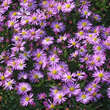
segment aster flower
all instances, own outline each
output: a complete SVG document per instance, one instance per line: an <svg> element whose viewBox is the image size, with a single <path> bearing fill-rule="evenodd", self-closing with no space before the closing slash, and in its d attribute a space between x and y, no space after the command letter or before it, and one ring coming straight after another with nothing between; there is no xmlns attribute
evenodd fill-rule
<svg viewBox="0 0 110 110"><path fill-rule="evenodd" d="M80 102L84 104L87 104L92 98L89 93L82 92L76 97L76 101Z"/></svg>
<svg viewBox="0 0 110 110"><path fill-rule="evenodd" d="M83 8L81 11L82 17L85 17L86 19L91 15L91 11L86 7L88 6L84 7Z"/></svg>
<svg viewBox="0 0 110 110"><path fill-rule="evenodd" d="M102 53L97 53L99 54L94 54L93 57L93 61L94 61L96 66L102 66L105 62L106 58L104 54Z"/></svg>
<svg viewBox="0 0 110 110"><path fill-rule="evenodd" d="M54 96L59 92L58 87L54 86L51 88L50 89L50 96L53 97Z"/></svg>
<svg viewBox="0 0 110 110"><path fill-rule="evenodd" d="M98 71L94 72L93 77L98 81L96 82L104 81L105 71L103 70L96 70Z"/></svg>
<svg viewBox="0 0 110 110"><path fill-rule="evenodd" d="M61 22L54 22L51 24L51 28L52 28L54 32L59 32L64 31L65 27L63 23Z"/></svg>
<svg viewBox="0 0 110 110"><path fill-rule="evenodd" d="M81 71L77 71L76 73L76 77L80 80L83 80L87 78L87 77L86 73Z"/></svg>
<svg viewBox="0 0 110 110"><path fill-rule="evenodd" d="M25 61L24 59L18 59L17 61L17 65L16 69L19 70L23 70L25 67L26 66Z"/></svg>
<svg viewBox="0 0 110 110"><path fill-rule="evenodd" d="M17 93L20 94L26 94L29 90L30 92L32 88L31 87L29 83L24 82L20 82L17 86L16 89L17 87Z"/></svg>
<svg viewBox="0 0 110 110"><path fill-rule="evenodd" d="M13 85L17 84L16 83L14 79L6 79L4 85L3 85L5 89L10 90L14 89L13 88Z"/></svg>
<svg viewBox="0 0 110 110"><path fill-rule="evenodd" d="M57 64L59 61L59 57L57 55L53 54L54 55L50 55L49 58L49 64L54 65L52 64Z"/></svg>
<svg viewBox="0 0 110 110"><path fill-rule="evenodd" d="M44 77L44 75L39 71L33 71L35 70L31 71L30 75L29 76L30 81L33 82L38 82L39 80L40 79Z"/></svg>
<svg viewBox="0 0 110 110"><path fill-rule="evenodd" d="M33 101L34 103L33 94L31 93L28 95L26 94L22 96L20 100L20 104L23 106L26 106L30 104L32 105Z"/></svg>
<svg viewBox="0 0 110 110"><path fill-rule="evenodd" d="M71 72L68 72L64 73L61 77L63 78L61 80L65 82L74 82L75 81L74 76L74 74L69 73Z"/></svg>
<svg viewBox="0 0 110 110"><path fill-rule="evenodd" d="M55 80L56 79L60 79L61 77L60 78L61 73L61 71L60 73L61 67L58 65L54 65L48 68L48 70L50 72L47 73L49 77L53 78Z"/></svg>
<svg viewBox="0 0 110 110"><path fill-rule="evenodd" d="M68 44L69 49L71 47L77 47L77 42L75 38L71 38L73 39L69 39Z"/></svg>
<svg viewBox="0 0 110 110"><path fill-rule="evenodd" d="M54 102L55 102L59 104L60 104L66 101L66 98L64 97L65 95L63 92L59 91L60 92L56 93L54 97L53 96Z"/></svg>
<svg viewBox="0 0 110 110"><path fill-rule="evenodd" d="M75 9L75 5L74 2L65 2L62 7L62 12L71 12L74 7Z"/></svg>
<svg viewBox="0 0 110 110"><path fill-rule="evenodd" d="M101 20L101 19L100 15L96 14L93 14L93 17L95 20L100 22Z"/></svg>
<svg viewBox="0 0 110 110"><path fill-rule="evenodd" d="M81 90L80 89L80 85L73 82L69 83L67 83L67 90L65 90L69 92L67 92L69 97L73 96L77 96L80 92Z"/></svg>
<svg viewBox="0 0 110 110"><path fill-rule="evenodd" d="M49 45L53 44L53 42L54 38L49 36L47 37L46 37L42 40L42 44L45 46L49 46Z"/></svg>
<svg viewBox="0 0 110 110"><path fill-rule="evenodd" d="M92 24L90 23L91 22L85 19L84 19L80 21L79 21L77 25L78 29L90 30L89 29L91 28Z"/></svg>

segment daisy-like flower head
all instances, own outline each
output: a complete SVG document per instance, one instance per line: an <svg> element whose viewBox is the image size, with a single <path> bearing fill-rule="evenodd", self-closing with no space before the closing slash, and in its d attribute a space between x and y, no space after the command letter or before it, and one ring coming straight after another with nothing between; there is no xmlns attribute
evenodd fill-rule
<svg viewBox="0 0 110 110"><path fill-rule="evenodd" d="M49 46L49 45L53 44L53 42L54 38L49 36L47 37L46 37L42 40L42 44L45 46Z"/></svg>
<svg viewBox="0 0 110 110"><path fill-rule="evenodd" d="M90 23L91 22L85 19L82 19L84 20L79 21L77 25L78 29L89 30L91 28L92 24Z"/></svg>
<svg viewBox="0 0 110 110"><path fill-rule="evenodd" d="M49 77L51 77L53 79L60 79L61 77L60 78L61 73L60 69L61 71L61 67L58 65L54 65L48 68L48 70L50 72L47 73Z"/></svg>
<svg viewBox="0 0 110 110"><path fill-rule="evenodd" d="M31 87L29 83L24 82L20 82L17 86L17 90L18 94L26 94L29 90L30 92L32 88Z"/></svg>
<svg viewBox="0 0 110 110"><path fill-rule="evenodd" d="M83 80L87 78L87 77L86 73L81 71L78 71L77 70L76 75L79 80Z"/></svg>
<svg viewBox="0 0 110 110"><path fill-rule="evenodd" d="M92 98L89 93L83 92L81 92L76 98L77 101L83 103L83 104L87 104Z"/></svg>
<svg viewBox="0 0 110 110"><path fill-rule="evenodd" d="M51 24L51 28L52 28L54 32L59 32L64 31L65 27L63 23L61 22L54 22Z"/></svg>
<svg viewBox="0 0 110 110"><path fill-rule="evenodd" d="M103 70L97 70L93 75L93 77L98 81L96 82L104 81L105 73L105 71Z"/></svg>
<svg viewBox="0 0 110 110"><path fill-rule="evenodd" d="M67 82L67 89L69 97L73 96L77 96L81 91L80 89L80 85L73 82L69 82L68 84Z"/></svg>
<svg viewBox="0 0 110 110"><path fill-rule="evenodd" d="M59 57L57 55L53 54L54 55L50 55L49 58L49 64L52 64L53 65L58 63L59 61Z"/></svg>
<svg viewBox="0 0 110 110"><path fill-rule="evenodd" d="M22 96L20 100L20 104L23 106L28 106L30 103L32 106L33 101L34 103L33 94L31 93L28 95L26 94Z"/></svg>
<svg viewBox="0 0 110 110"><path fill-rule="evenodd" d="M75 7L75 6L74 2L65 2L62 7L62 12L71 12Z"/></svg>
<svg viewBox="0 0 110 110"><path fill-rule="evenodd" d="M16 84L15 80L13 79L6 79L4 85L3 85L5 89L10 90L12 90L14 88L13 85Z"/></svg>
<svg viewBox="0 0 110 110"><path fill-rule="evenodd" d="M35 70L31 71L30 76L29 74L30 77L29 78L31 82L35 82L40 81L38 80L44 77L44 75L39 71L33 71Z"/></svg>
<svg viewBox="0 0 110 110"><path fill-rule="evenodd" d="M25 66L26 66L25 61L24 59L18 59L17 61L17 65L16 69L19 70L23 70Z"/></svg>
<svg viewBox="0 0 110 110"><path fill-rule="evenodd" d="M53 96L54 102L55 102L59 104L60 104L66 101L66 98L64 96L66 95L62 92L60 91L56 93L54 97Z"/></svg>
<svg viewBox="0 0 110 110"><path fill-rule="evenodd" d="M67 82L74 82L75 81L74 76L74 74L71 74L71 73L67 71L67 72L64 73L61 77L62 77L62 81Z"/></svg>

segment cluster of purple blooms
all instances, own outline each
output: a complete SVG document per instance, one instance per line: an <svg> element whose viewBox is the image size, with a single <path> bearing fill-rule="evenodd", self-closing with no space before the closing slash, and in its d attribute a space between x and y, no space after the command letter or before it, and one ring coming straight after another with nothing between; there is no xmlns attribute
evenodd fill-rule
<svg viewBox="0 0 110 110"><path fill-rule="evenodd" d="M7 90L16 90L21 97L20 102L22 106L26 106L30 104L33 105L35 104L32 87L31 88L31 83L36 83L34 84L40 83L40 80L44 80L44 77L46 77L50 80L60 81L60 85L56 85L50 88L49 94L48 98L45 92L37 94L37 99L42 100L45 107L51 109L60 104L66 101L68 98L75 97L76 101L81 103L86 104L90 102L96 101L104 96L100 93L101 83L105 83L108 87L107 92L108 98L110 98L110 86L109 88L110 80L110 74L109 70L110 66L110 58L106 57L109 55L107 53L110 49L110 27L98 26L94 26L91 22L95 20L100 23L101 17L97 14L95 14L88 8L92 5L86 0L80 0L78 11L74 0L59 1L51 0L42 0L38 3L34 0L18 0L19 2L20 8L16 9L16 3L13 11L9 11L8 18L5 17L5 13L13 4L12 0L0 0L0 31L2 31L2 26L5 25L9 28L13 30L13 34L10 42L11 46L10 50L5 50L1 52L0 57L1 64L5 64L4 69L0 68L1 69L0 76L0 86ZM67 14L72 13L73 9L76 13L80 13L81 17L80 21L78 21L77 26L77 32L73 34L66 32L66 25L65 25ZM69 66L66 61L61 59L61 56L63 56L63 49L74 49L69 55L68 61L75 62L80 65L78 70L73 72L69 70ZM24 70L28 70L27 62L30 58L34 64L34 69L27 71ZM85 80L87 84L86 84L82 90L80 82L84 82ZM47 32L47 28L52 31L55 35L52 35ZM3 42L4 36L0 37L0 42ZM13 76L14 74L17 74L17 82ZM4 20L8 21L4 24ZM14 72L17 70L18 74ZM23 83L21 79L25 80ZM59 46L57 45L61 45L61 49ZM91 77L91 80L88 78ZM74 70L74 64L73 67Z"/></svg>

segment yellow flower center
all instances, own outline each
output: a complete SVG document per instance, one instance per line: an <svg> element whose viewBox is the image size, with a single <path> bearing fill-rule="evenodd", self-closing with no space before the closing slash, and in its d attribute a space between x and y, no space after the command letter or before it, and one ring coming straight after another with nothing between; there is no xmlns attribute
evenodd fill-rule
<svg viewBox="0 0 110 110"><path fill-rule="evenodd" d="M62 95L59 95L58 98L61 99L62 99Z"/></svg>
<svg viewBox="0 0 110 110"><path fill-rule="evenodd" d="M10 23L11 27L12 26L15 24L12 20Z"/></svg>
<svg viewBox="0 0 110 110"><path fill-rule="evenodd" d="M70 8L72 6L70 4L66 4L66 8Z"/></svg>
<svg viewBox="0 0 110 110"><path fill-rule="evenodd" d="M91 90L92 92L92 88L88 88L89 93Z"/></svg>
<svg viewBox="0 0 110 110"><path fill-rule="evenodd" d="M22 87L21 90L24 92L26 89L26 87Z"/></svg>
<svg viewBox="0 0 110 110"><path fill-rule="evenodd" d="M67 79L71 79L72 78L69 74L67 77Z"/></svg>
<svg viewBox="0 0 110 110"><path fill-rule="evenodd" d="M101 48L100 45L99 47L98 45L97 50L99 50L100 52Z"/></svg>
<svg viewBox="0 0 110 110"><path fill-rule="evenodd" d="M39 77L36 73L34 76L35 79L38 79Z"/></svg>
<svg viewBox="0 0 110 110"><path fill-rule="evenodd" d="M60 28L59 24L56 24L55 26L58 30Z"/></svg>
<svg viewBox="0 0 110 110"><path fill-rule="evenodd" d="M58 91L56 88L54 91L55 95Z"/></svg>
<svg viewBox="0 0 110 110"><path fill-rule="evenodd" d="M52 109L55 107L52 103L50 106L51 110Z"/></svg>
<svg viewBox="0 0 110 110"><path fill-rule="evenodd" d="M76 44L76 42L72 42L72 45L75 46Z"/></svg>
<svg viewBox="0 0 110 110"><path fill-rule="evenodd" d="M55 61L55 58L53 57L49 60L54 61Z"/></svg>
<svg viewBox="0 0 110 110"><path fill-rule="evenodd" d="M1 76L1 80L5 80L5 77L3 76Z"/></svg>
<svg viewBox="0 0 110 110"><path fill-rule="evenodd" d="M53 69L52 74L57 74L57 72L58 71L54 70Z"/></svg>
<svg viewBox="0 0 110 110"><path fill-rule="evenodd" d="M48 42L49 40L50 42L50 38L49 38L44 39Z"/></svg>
<svg viewBox="0 0 110 110"><path fill-rule="evenodd" d="M11 15L16 16L18 14L15 12Z"/></svg>
<svg viewBox="0 0 110 110"><path fill-rule="evenodd" d="M96 60L99 61L102 59L99 57L97 57Z"/></svg>
<svg viewBox="0 0 110 110"><path fill-rule="evenodd" d="M82 99L86 99L86 95L83 94L81 97Z"/></svg>
<svg viewBox="0 0 110 110"><path fill-rule="evenodd" d="M39 52L36 56L38 57L36 58L40 58L41 56L41 54Z"/></svg>
<svg viewBox="0 0 110 110"><path fill-rule="evenodd" d="M81 31L80 30L79 34L82 35L85 33Z"/></svg>
<svg viewBox="0 0 110 110"><path fill-rule="evenodd" d="M41 61L39 61L39 64L42 65L44 63Z"/></svg>
<svg viewBox="0 0 110 110"><path fill-rule="evenodd" d="M9 87L12 83L10 80L8 83L8 85Z"/></svg>
<svg viewBox="0 0 110 110"><path fill-rule="evenodd" d="M81 76L81 73L77 73L78 76Z"/></svg>
<svg viewBox="0 0 110 110"><path fill-rule="evenodd" d="M76 89L74 87L70 87L69 89L70 91L74 91Z"/></svg>
<svg viewBox="0 0 110 110"><path fill-rule="evenodd" d="M34 16L33 18L32 16L32 20L36 20L38 18Z"/></svg>
<svg viewBox="0 0 110 110"><path fill-rule="evenodd" d="M105 75L103 73L99 73L98 76L99 77L101 78Z"/></svg>
<svg viewBox="0 0 110 110"><path fill-rule="evenodd" d="M47 3L47 1L43 1L43 5L46 5Z"/></svg>
<svg viewBox="0 0 110 110"><path fill-rule="evenodd" d="M28 101L31 99L28 97L26 97L25 100Z"/></svg>
<svg viewBox="0 0 110 110"><path fill-rule="evenodd" d="M87 26L87 24L88 23L84 22L82 24L83 27Z"/></svg>
<svg viewBox="0 0 110 110"><path fill-rule="evenodd" d="M84 14L87 15L89 13L86 11L84 11Z"/></svg>

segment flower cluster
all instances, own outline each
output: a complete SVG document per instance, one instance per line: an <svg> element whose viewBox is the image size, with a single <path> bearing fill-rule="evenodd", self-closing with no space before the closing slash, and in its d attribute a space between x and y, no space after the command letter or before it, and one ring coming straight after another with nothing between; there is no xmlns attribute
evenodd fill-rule
<svg viewBox="0 0 110 110"><path fill-rule="evenodd" d="M77 6L74 0L59 1L55 0L39 0L41 1L33 0L18 0L16 3L11 0L0 0L0 30L2 34L5 31L4 28L5 27L11 35L8 35L8 39L3 36L0 37L0 44L6 42L8 45L8 49L3 49L0 55L0 65L2 65L0 69L0 86L7 90L16 90L20 98L20 103L22 106L35 105L34 95L38 101L42 99L43 105L47 108L52 109L56 106L63 103L71 98L75 98L76 101L85 104L96 101L104 96L100 91L103 83L108 87L107 92L108 98L110 98L110 86L109 88L110 80L110 59L109 55L110 45L110 27L105 27L100 25L94 26L93 21L99 22L101 21L100 15L93 13L90 9L91 3L86 0L80 0ZM45 90L47 86L48 86L49 90L48 92L44 91L39 93L34 94L34 91L32 85L39 85L44 80ZM76 24L76 31L74 31L74 25L72 21L77 18L71 18L68 23L68 17L75 13L79 13L80 18ZM50 81L50 85L46 85L45 86L45 81Z"/></svg>

